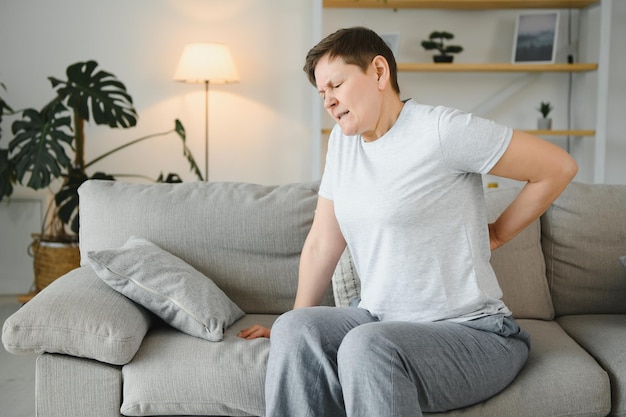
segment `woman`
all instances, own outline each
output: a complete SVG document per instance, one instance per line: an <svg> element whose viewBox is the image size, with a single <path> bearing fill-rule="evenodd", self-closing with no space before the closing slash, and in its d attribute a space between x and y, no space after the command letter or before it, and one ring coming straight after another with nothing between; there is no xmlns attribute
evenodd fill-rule
<svg viewBox="0 0 626 417"><path fill-rule="evenodd" d="M332 132L314 220L302 251L294 310L282 315L273 326L266 382L266 416L377 416L421 416L423 412L445 411L481 402L503 390L524 366L529 352L529 337L511 316L489 262L490 252L509 241L547 209L578 171L575 161L562 149L536 137L454 109L422 105L412 100L401 101L394 56L381 38L366 27L337 30L309 51L304 69L337 125ZM347 244L361 280L361 298L355 308L317 307L330 284L332 273ZM517 197L493 224L487 224L481 174L490 174L527 182ZM269 337L270 330L257 326L241 331L243 338Z"/></svg>

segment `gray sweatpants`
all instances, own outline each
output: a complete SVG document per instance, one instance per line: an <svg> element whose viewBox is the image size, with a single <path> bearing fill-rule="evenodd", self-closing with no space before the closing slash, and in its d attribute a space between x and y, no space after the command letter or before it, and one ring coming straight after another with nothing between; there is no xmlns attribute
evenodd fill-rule
<svg viewBox="0 0 626 417"><path fill-rule="evenodd" d="M445 322L428 323L382 322L371 316L368 311L360 308L314 307L291 311L281 316L271 329L271 346L266 379L266 417L392 417L421 416L423 412L447 411L480 402L496 394L508 386L525 364L529 349L529 336L512 318L503 316L490 316L461 324Z"/></svg>

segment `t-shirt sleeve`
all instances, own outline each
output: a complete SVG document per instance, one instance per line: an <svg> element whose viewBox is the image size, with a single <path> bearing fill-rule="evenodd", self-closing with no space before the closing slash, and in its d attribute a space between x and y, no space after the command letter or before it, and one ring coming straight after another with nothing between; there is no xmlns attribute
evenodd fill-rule
<svg viewBox="0 0 626 417"><path fill-rule="evenodd" d="M439 138L443 156L449 167L456 172L467 172L487 174L500 159L510 143L513 131L511 128L466 112L449 108L443 110L440 116L438 126Z"/></svg>

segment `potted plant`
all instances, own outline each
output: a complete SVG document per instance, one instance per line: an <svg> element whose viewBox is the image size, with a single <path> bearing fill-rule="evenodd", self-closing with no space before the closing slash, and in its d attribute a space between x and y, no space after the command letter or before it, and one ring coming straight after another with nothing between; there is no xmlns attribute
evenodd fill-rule
<svg viewBox="0 0 626 417"><path fill-rule="evenodd" d="M66 71L67 81L49 77L56 96L40 110L29 108L17 111L12 109L0 96L0 123L3 115L16 117L11 126L12 135L7 148L0 148L0 201L11 195L15 184L21 184L36 190L49 187L57 177L61 182L60 188L52 192L53 196L47 210L41 232L33 235L34 241L32 247L35 257L35 279L37 288L38 270L37 254L45 247L65 249L62 256L73 259L65 265L62 260L50 262L60 264L60 272L52 271L52 265L42 265L39 272L49 274L43 281L50 281L78 265L78 250L77 246L79 222L77 188L88 179L115 179L113 175L98 171L90 174L86 171L103 158L144 140L176 133L183 142L183 154L198 179L203 179L199 169L186 143L184 126L176 119L173 129L135 139L90 161L85 160L85 142L84 123L91 121L97 125L107 125L112 128L128 128L136 125L138 117L131 98L124 85L113 74L97 69L98 63L91 60L70 65ZM180 177L171 173L166 176L162 174L153 181L162 182L181 182Z"/></svg>
<svg viewBox="0 0 626 417"><path fill-rule="evenodd" d="M434 55L433 59L435 63L452 63L454 56L449 54L459 53L463 51L463 47L456 45L445 45L445 40L450 40L454 38L454 34L444 31L433 31L429 36L429 40L425 40L421 42L422 47L427 50L438 50L440 55Z"/></svg>
<svg viewBox="0 0 626 417"><path fill-rule="evenodd" d="M550 130L552 126L552 119L548 117L549 113L554 109L549 102L541 102L539 107L537 110L541 113L542 117L538 119L537 126L538 130Z"/></svg>

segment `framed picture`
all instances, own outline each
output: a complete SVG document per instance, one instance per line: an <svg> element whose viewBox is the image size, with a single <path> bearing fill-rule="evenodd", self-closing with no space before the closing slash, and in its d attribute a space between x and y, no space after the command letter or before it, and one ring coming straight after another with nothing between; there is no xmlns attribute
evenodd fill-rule
<svg viewBox="0 0 626 417"><path fill-rule="evenodd" d="M554 63L555 59L559 16L559 11L547 11L545 12L528 12L520 13L517 18L514 41L512 63Z"/></svg>
<svg viewBox="0 0 626 417"><path fill-rule="evenodd" d="M398 32L390 32L386 33L382 33L379 35L391 50L393 54L396 59L398 58L399 43L400 33Z"/></svg>

